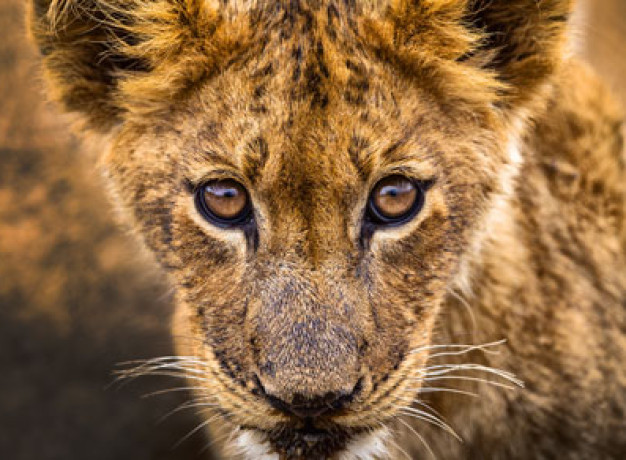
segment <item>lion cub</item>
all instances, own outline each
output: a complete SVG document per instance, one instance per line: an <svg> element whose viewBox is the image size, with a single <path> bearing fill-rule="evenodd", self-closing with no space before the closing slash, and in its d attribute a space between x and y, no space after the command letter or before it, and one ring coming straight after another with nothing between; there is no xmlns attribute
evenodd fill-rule
<svg viewBox="0 0 626 460"><path fill-rule="evenodd" d="M218 454L226 458L269 459L320 459L431 458L451 459L622 458L626 447L626 354L625 174L620 115L604 88L586 68L567 56L566 41L572 0L30 0L31 33L41 50L50 93L66 110L80 113L87 132L110 139L102 162L117 201L178 287L174 331L180 357L150 360L127 374L164 374L189 378L197 405L217 439Z"/></svg>

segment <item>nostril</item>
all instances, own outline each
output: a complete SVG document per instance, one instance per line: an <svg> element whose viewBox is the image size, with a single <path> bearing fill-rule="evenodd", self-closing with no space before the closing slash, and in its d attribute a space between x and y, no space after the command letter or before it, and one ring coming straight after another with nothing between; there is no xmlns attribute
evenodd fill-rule
<svg viewBox="0 0 626 460"><path fill-rule="evenodd" d="M300 394L293 395L290 402L286 401L267 392L263 386L260 379L256 378L261 393L271 406L280 411L289 415L293 415L300 418L312 418L317 417L342 410L354 400L362 390L363 386L363 378L360 379L350 392L340 391L332 392L328 392L321 396L311 397Z"/></svg>

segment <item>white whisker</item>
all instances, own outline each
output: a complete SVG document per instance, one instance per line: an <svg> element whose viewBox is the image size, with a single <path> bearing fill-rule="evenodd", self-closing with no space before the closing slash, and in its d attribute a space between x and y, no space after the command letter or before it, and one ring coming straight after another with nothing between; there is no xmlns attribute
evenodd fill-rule
<svg viewBox="0 0 626 460"><path fill-rule="evenodd" d="M410 351L411 354L420 353L426 351L451 349L457 351L447 351L431 355L430 358L445 356L456 356L466 354L475 351L482 351L486 353L496 354L499 352L489 349L506 343L506 339L503 339L498 341L482 344L468 345L470 344L449 344L431 345L420 347Z"/></svg>
<svg viewBox="0 0 626 460"><path fill-rule="evenodd" d="M182 404L178 406L174 409L170 411L160 418L157 422L158 425L173 415L183 410L201 407L205 407L210 408L218 407L218 404L214 403L202 402L197 401L193 400L195 401L190 401Z"/></svg>
<svg viewBox="0 0 626 460"><path fill-rule="evenodd" d="M130 381L134 380L139 377L146 376L162 376L176 378L180 378L199 381L202 382L210 382L210 379L195 376L191 376L181 372L182 373L168 372L160 371L158 372L148 372L135 375L122 376L118 377L117 381L126 380Z"/></svg>
<svg viewBox="0 0 626 460"><path fill-rule="evenodd" d="M419 405L433 412L433 414L442 419L443 419L443 416L437 411L429 405L426 403L416 398L402 397L400 397L397 399L405 401L410 403Z"/></svg>
<svg viewBox="0 0 626 460"><path fill-rule="evenodd" d="M141 373L145 371L149 371L163 369L175 369L187 371L195 373L204 373L195 367L183 366L178 363L163 363L159 364L146 364L125 370L115 371L119 374L123 374L128 373L132 374L137 373Z"/></svg>
<svg viewBox="0 0 626 460"><path fill-rule="evenodd" d="M436 460L437 458L430 446L426 441L422 435L418 433L418 431L414 429L411 425L401 418L397 419L414 434L415 434L422 443L426 448L430 454L432 458Z"/></svg>
<svg viewBox="0 0 626 460"><path fill-rule="evenodd" d="M480 378L475 377L459 376L441 376L437 377L428 377L421 380L428 382L446 380L456 380L463 381L484 383L496 387L503 388L509 390L514 390L516 386L509 385Z"/></svg>
<svg viewBox="0 0 626 460"><path fill-rule="evenodd" d="M440 387L421 387L416 389L412 389L410 390L415 391L419 394L434 393L441 392L445 392L467 396L477 398L481 397L479 394L467 391L450 388Z"/></svg>
<svg viewBox="0 0 626 460"><path fill-rule="evenodd" d="M405 456L408 460L412 460L412 457L394 440L390 437L388 440L395 448Z"/></svg>
<svg viewBox="0 0 626 460"><path fill-rule="evenodd" d="M161 357L142 359L125 361L117 363L118 366L126 366L136 364L155 363L165 361L183 361L187 360L201 362L198 357L190 356L163 356Z"/></svg>
<svg viewBox="0 0 626 460"><path fill-rule="evenodd" d="M160 395L171 393L187 391L192 391L196 390L201 391L207 389L204 387L200 387L197 386L193 387L179 387L160 390L148 393L141 395L141 398L144 399Z"/></svg>
<svg viewBox="0 0 626 460"><path fill-rule="evenodd" d="M199 453L201 455L205 453L216 443L223 440L227 437L231 440L234 432L238 429L235 426L230 432L226 432L221 434L221 435L216 437L212 437L211 441L205 445ZM223 420L229 422L225 414L222 417L215 420Z"/></svg>
<svg viewBox="0 0 626 460"><path fill-rule="evenodd" d="M523 382L517 378L512 373L502 370L478 364L471 364L451 364L435 365L422 368L418 372L422 374L421 378L430 378L436 376L444 375L454 371L463 370L484 372L490 374L496 375L520 387L524 386Z"/></svg>
<svg viewBox="0 0 626 460"><path fill-rule="evenodd" d="M394 406L407 415L411 415L415 417L439 427L446 431L462 443L462 440L458 434L446 423L437 417L424 411L412 407L402 406Z"/></svg>
<svg viewBox="0 0 626 460"><path fill-rule="evenodd" d="M172 448L172 450L175 449L196 433L210 424L211 422L220 417L223 417L223 414L216 414L210 418L205 421L201 423L192 430L175 444Z"/></svg>
<svg viewBox="0 0 626 460"><path fill-rule="evenodd" d="M477 321L474 312L469 303L463 296L463 295L455 291L455 289L451 288L446 291L459 302L465 309L468 313L472 324L472 336L473 338L477 328Z"/></svg>

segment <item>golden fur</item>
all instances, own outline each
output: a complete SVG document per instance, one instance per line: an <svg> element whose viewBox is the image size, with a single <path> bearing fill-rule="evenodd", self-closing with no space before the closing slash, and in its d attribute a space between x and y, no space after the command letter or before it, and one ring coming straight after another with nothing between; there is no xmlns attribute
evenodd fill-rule
<svg viewBox="0 0 626 460"><path fill-rule="evenodd" d="M44 55L44 67L52 94L69 110L81 113L88 129L111 136L111 147L102 160L118 201L179 288L174 332L181 361L154 361L136 371L181 370L197 381L197 400L217 407L217 416L240 429L240 447L249 458L370 458L383 455L383 443L393 457L427 458L430 448L439 458L618 458L626 443L621 429L626 403L624 365L624 168L620 115L604 88L586 68L564 56L571 0L282 1L118 0L33 0L30 13L31 31ZM372 232L364 227L363 212L369 191L380 178L399 173L430 183L424 210L406 226ZM256 208L253 234L210 226L193 208L191 190L208 179L234 177L248 188ZM311 421L288 416L275 404L348 393L358 389L338 413ZM418 404L428 400L465 442L456 444L447 425ZM496 385L516 383L515 374L526 388L508 391ZM491 343L504 339L500 346L462 347L461 343ZM429 387L447 387L457 392L428 392ZM482 392L476 401L461 393Z"/></svg>

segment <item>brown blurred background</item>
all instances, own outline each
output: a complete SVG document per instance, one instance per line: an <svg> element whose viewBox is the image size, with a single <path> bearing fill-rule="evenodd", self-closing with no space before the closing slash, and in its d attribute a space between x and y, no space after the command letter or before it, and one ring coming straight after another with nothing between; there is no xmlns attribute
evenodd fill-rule
<svg viewBox="0 0 626 460"><path fill-rule="evenodd" d="M175 443L200 421L189 411L178 413L160 424L156 421L189 397L181 392L142 400L142 394L183 382L144 379L120 389L108 388L116 362L172 354L169 332L172 299L164 281L137 244L116 225L96 169L96 155L80 145L67 128L67 120L43 101L35 53L24 37L22 0L0 0L0 459L23 460L177 459L182 460L201 458L206 441L200 433L173 450ZM584 41L578 50L600 72L626 103L626 0L590 0L580 15L578 34Z"/></svg>

